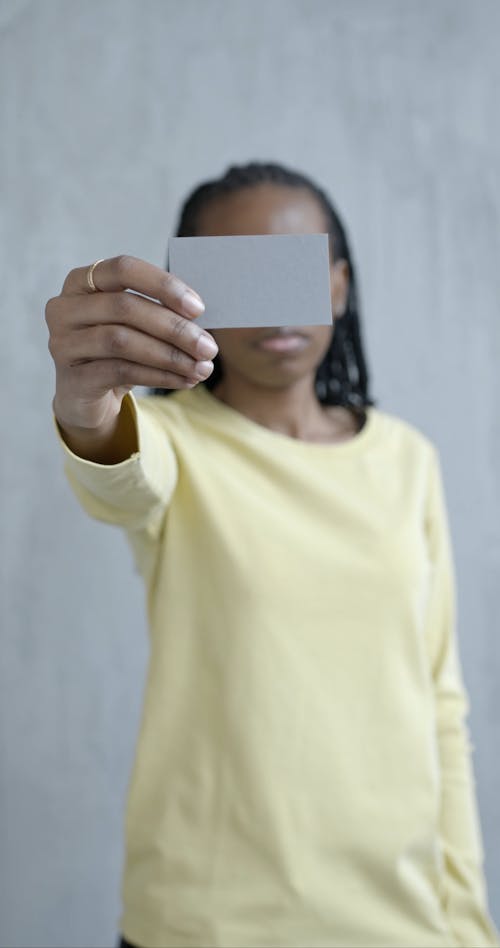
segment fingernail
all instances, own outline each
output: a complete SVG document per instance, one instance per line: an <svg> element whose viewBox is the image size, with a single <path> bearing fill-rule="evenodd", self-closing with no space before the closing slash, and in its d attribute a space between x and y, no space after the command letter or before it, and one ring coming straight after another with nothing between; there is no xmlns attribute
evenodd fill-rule
<svg viewBox="0 0 500 948"><path fill-rule="evenodd" d="M205 306L200 297L198 297L193 291L186 291L182 298L182 303L184 310L188 312L190 315L197 316L201 315L205 311Z"/></svg>
<svg viewBox="0 0 500 948"><path fill-rule="evenodd" d="M212 372L214 368L212 361L202 361L196 363L196 376L202 379L207 379Z"/></svg>
<svg viewBox="0 0 500 948"><path fill-rule="evenodd" d="M212 359L218 354L218 347L214 340L205 335L201 335L198 341L198 351L203 359Z"/></svg>

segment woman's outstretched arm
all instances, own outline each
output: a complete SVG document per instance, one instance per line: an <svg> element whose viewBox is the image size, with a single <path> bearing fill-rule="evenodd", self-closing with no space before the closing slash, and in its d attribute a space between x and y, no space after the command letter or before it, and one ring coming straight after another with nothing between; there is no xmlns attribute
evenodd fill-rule
<svg viewBox="0 0 500 948"><path fill-rule="evenodd" d="M176 276L138 258L123 255L69 271L60 294L47 302L46 319L49 330L49 348L56 368L56 389L52 407L56 429L66 455L66 473L76 494L91 516L135 530L158 522L176 483L176 460L167 435L154 417L139 407L130 392L134 385L180 389L191 388L211 374L217 346L212 336L195 324L205 307L198 294Z"/></svg>

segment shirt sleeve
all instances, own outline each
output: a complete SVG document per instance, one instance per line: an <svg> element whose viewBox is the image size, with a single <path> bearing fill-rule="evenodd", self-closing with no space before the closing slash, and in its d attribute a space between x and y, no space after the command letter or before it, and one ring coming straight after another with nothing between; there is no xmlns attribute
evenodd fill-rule
<svg viewBox="0 0 500 948"><path fill-rule="evenodd" d="M122 527L133 536L144 531L152 541L157 537L177 481L177 460L168 434L155 415L143 406L147 399L138 402L131 392L123 398L122 411L129 412L135 426L139 450L120 463L105 465L86 460L73 453L65 442L55 416L54 421L57 436L63 450L65 474L73 491L84 510L93 518Z"/></svg>
<svg viewBox="0 0 500 948"><path fill-rule="evenodd" d="M484 856L471 757L473 748L469 738L467 723L469 703L464 684L456 634L456 579L440 462L436 449L432 446L426 525L431 564L431 584L427 626L433 676L441 786L440 839L443 858L444 886L443 899L450 925L460 945L478 948L500 946L500 938L488 914L486 888L483 866Z"/></svg>

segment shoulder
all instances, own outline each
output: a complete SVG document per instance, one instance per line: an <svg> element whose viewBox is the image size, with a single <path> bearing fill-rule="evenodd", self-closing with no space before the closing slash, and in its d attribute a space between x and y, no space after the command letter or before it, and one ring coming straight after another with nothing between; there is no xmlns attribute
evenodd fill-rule
<svg viewBox="0 0 500 948"><path fill-rule="evenodd" d="M424 459L429 463L433 461L437 455L437 448L429 435L417 425L396 414L371 406L368 410L371 414L373 423L378 428L380 443L386 446L388 451L393 451L419 461Z"/></svg>

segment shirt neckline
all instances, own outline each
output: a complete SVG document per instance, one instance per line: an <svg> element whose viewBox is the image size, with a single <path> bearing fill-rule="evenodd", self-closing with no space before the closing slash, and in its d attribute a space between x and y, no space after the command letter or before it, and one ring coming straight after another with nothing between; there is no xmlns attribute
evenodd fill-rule
<svg viewBox="0 0 500 948"><path fill-rule="evenodd" d="M209 408L212 414L217 416L220 423L227 429L240 436L244 435L254 441L267 442L277 447L293 449L302 453L330 453L340 456L355 454L372 441L378 427L378 413L374 406L364 406L366 419L362 428L347 440L336 442L315 442L302 440L268 428L255 421L215 397L202 382L193 389L184 392L183 395L199 403L200 408Z"/></svg>

